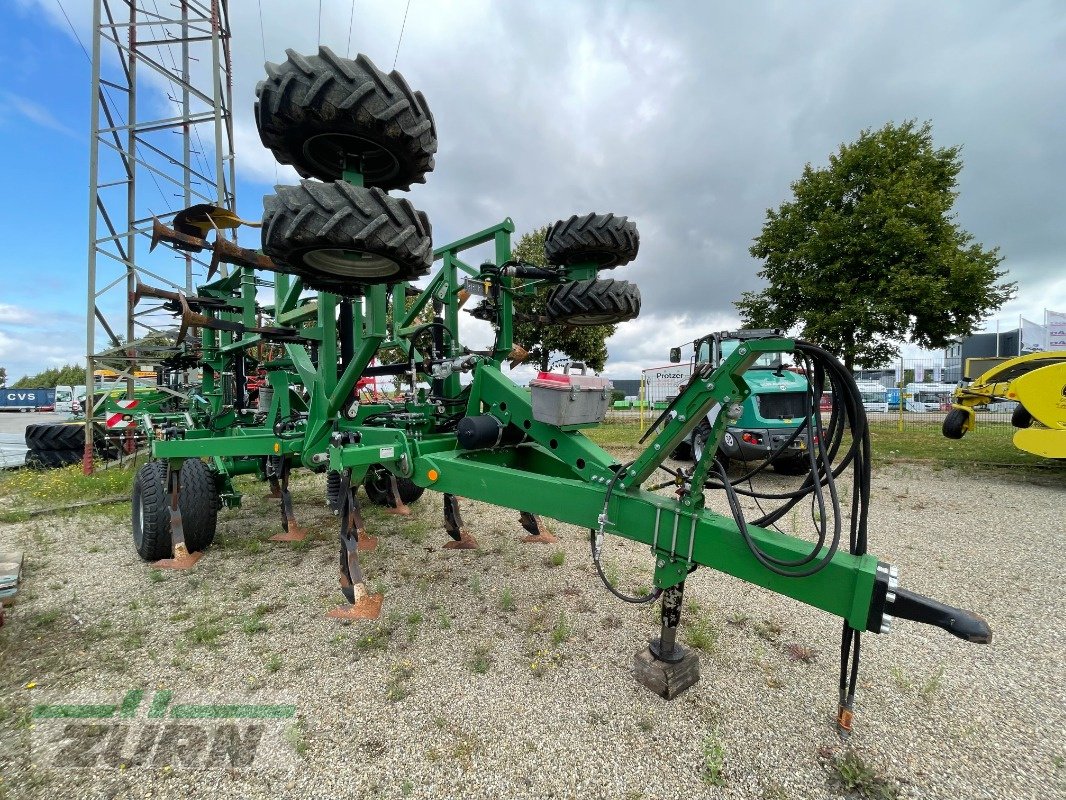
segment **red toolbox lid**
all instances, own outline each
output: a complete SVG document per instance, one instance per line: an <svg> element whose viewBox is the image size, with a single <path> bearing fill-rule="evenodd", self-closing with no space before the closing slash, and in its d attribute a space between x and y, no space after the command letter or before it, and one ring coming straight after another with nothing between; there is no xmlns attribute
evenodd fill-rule
<svg viewBox="0 0 1066 800"><path fill-rule="evenodd" d="M576 374L569 374L546 372L542 371L528 384L532 387L566 391L575 388L581 391L596 391L612 387L609 379L601 377Z"/></svg>

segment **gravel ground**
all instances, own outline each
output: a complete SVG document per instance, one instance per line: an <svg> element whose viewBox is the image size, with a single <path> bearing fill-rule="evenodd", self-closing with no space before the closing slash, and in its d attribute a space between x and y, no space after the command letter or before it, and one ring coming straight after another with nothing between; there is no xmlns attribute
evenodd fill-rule
<svg viewBox="0 0 1066 800"><path fill-rule="evenodd" d="M247 482L244 508L222 512L217 544L191 573L158 572L137 560L131 548L127 507L0 525L0 550L19 546L27 552L27 581L0 637L0 797L52 797L253 797L820 798L847 795L840 776L856 777L869 797L960 798L1066 798L1066 667L1062 481L995 473L974 475L899 464L875 472L870 551L900 567L902 586L984 613L995 631L992 646L969 645L929 627L901 621L892 635L865 638L855 734L846 750L833 733L840 624L835 618L714 572L701 571L688 582L683 627L703 643L701 682L669 704L638 686L629 672L633 655L657 629L652 609L619 604L604 592L589 562L585 531L552 521L559 545L521 545L517 512L463 501L467 526L481 542L478 551L445 551L439 496L428 492L406 521L367 507L367 521L380 546L364 559L369 577L387 596L380 621L343 624L324 616L336 604L334 520L321 505L323 477L303 476L295 483L298 514L317 536L301 546L264 543L277 529L276 502L262 499L263 485ZM173 690L174 697L289 698L298 711L252 770L194 769L137 763L121 769L56 768L30 761L29 706L57 698L117 697L134 688ZM612 538L607 559L629 590L650 576L648 551Z"/></svg>

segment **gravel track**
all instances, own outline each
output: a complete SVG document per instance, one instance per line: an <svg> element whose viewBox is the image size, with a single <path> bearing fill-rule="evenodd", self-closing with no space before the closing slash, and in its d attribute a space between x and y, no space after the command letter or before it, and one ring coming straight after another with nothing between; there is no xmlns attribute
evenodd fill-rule
<svg viewBox="0 0 1066 800"><path fill-rule="evenodd" d="M364 561L369 578L387 593L380 621L340 624L324 614L337 604L334 519L322 505L324 478L302 475L295 482L298 517L317 535L307 546L278 545L260 541L280 528L275 502L263 499L263 485L247 482L244 508L221 512L217 546L189 573L159 573L139 561L132 550L127 508L0 525L0 549L25 548L29 575L0 639L0 796L25 797L240 797L815 798L844 795L835 765L845 752L833 732L840 622L806 606L704 569L688 580L682 629L703 631L702 681L669 704L636 685L629 671L633 655L658 628L653 609L621 605L602 590L588 557L587 531L552 521L559 545L522 545L517 512L463 500L465 521L482 546L478 551L446 551L439 495L427 492L406 521L365 505L368 526L380 544ZM901 621L892 635L865 637L853 747L890 798L1041 798L1066 796L1066 673L1064 488L1057 480L895 465L874 472L870 551L899 566L902 586L984 614L995 632L992 646L968 645L937 629ZM42 770L27 763L26 709L44 693L118 693L137 688L293 697L299 712L284 767L231 771L136 766L123 770ZM647 549L609 537L607 559L630 591L650 577ZM810 662L789 657L789 644L813 650ZM719 787L707 765L722 765Z"/></svg>

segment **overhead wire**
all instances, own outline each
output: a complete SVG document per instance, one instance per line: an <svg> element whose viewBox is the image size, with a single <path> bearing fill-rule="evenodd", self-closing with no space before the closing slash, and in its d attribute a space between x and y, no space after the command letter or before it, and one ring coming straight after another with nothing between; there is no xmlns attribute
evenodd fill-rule
<svg viewBox="0 0 1066 800"><path fill-rule="evenodd" d="M82 41L63 5L62 0L56 0L58 6L78 44L89 63L92 65L92 57ZM118 106L107 87L103 85L99 88L110 104L108 110L115 115L123 126L127 124L123 114L119 110ZM166 206L168 211L173 210L167 197L153 172L148 170L150 176ZM99 102L99 98L94 98L95 102Z"/></svg>
<svg viewBox="0 0 1066 800"><path fill-rule="evenodd" d="M392 69L395 70L395 69L402 40L411 3L411 0L407 0L406 6L400 33L398 39L393 62Z"/></svg>
<svg viewBox="0 0 1066 800"><path fill-rule="evenodd" d="M346 58L350 58L351 48L351 40L354 20L355 6L355 0L352 0L349 25L348 36L345 54Z"/></svg>

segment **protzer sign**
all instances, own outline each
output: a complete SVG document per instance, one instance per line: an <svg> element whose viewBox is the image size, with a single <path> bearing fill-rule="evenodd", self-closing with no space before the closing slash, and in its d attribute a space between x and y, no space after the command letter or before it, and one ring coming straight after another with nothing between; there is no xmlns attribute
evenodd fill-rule
<svg viewBox="0 0 1066 800"><path fill-rule="evenodd" d="M649 368L642 371L642 383L645 403L668 402L678 395L691 376L691 363L680 363Z"/></svg>

